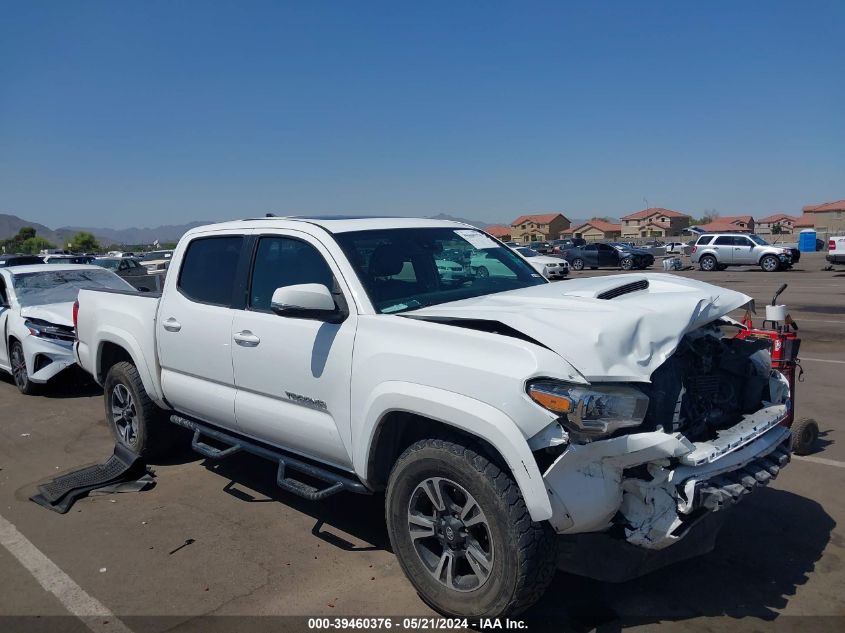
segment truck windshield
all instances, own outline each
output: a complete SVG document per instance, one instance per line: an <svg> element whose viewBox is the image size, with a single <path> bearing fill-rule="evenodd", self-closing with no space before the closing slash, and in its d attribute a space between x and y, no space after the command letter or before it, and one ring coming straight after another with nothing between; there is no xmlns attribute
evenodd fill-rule
<svg viewBox="0 0 845 633"><path fill-rule="evenodd" d="M481 232L473 229L418 228L373 230L335 234L335 238L354 267L374 306L381 313L396 313L433 305L542 284L547 281L518 255Z"/></svg>
<svg viewBox="0 0 845 633"><path fill-rule="evenodd" d="M135 290L132 286L109 271L99 270L81 269L83 270L63 270L15 274L13 278L13 285L16 297L21 307L71 302L76 300L79 290L83 288L102 288L120 290Z"/></svg>

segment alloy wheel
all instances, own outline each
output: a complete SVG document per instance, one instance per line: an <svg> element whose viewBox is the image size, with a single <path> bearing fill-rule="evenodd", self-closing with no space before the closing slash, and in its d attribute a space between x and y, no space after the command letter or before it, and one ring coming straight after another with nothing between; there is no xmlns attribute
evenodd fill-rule
<svg viewBox="0 0 845 633"><path fill-rule="evenodd" d="M21 390L26 389L29 380L23 351L20 344L13 344L11 351L11 358L10 358L13 377L16 385Z"/></svg>
<svg viewBox="0 0 845 633"><path fill-rule="evenodd" d="M118 383L113 387L110 399L110 406L112 414L112 419L119 437L126 445L131 447L136 443L138 435L138 426L137 413L131 393L127 387L122 383Z"/></svg>
<svg viewBox="0 0 845 633"><path fill-rule="evenodd" d="M452 590L463 592L479 589L489 578L493 567L494 556L492 538L488 520L480 506L471 494L459 484L447 478L431 477L421 482L411 494L407 515L409 532L413 546L423 565L438 582Z"/></svg>

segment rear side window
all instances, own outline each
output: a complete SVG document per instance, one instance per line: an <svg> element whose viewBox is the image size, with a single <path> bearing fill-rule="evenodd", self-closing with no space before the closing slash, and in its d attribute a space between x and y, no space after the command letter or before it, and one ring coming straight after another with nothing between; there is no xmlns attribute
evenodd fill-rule
<svg viewBox="0 0 845 633"><path fill-rule="evenodd" d="M703 236L698 239L697 245L705 245L709 244L712 240L714 236Z"/></svg>
<svg viewBox="0 0 845 633"><path fill-rule="evenodd" d="M178 288L182 294L192 301L221 306L231 306L237 271L237 267L243 245L243 236L227 236L223 237L200 238L191 242L182 262L178 284Z"/></svg>
<svg viewBox="0 0 845 633"><path fill-rule="evenodd" d="M324 258L312 245L297 239L282 237L262 237L259 242L254 261L249 297L249 307L255 310L270 311L272 294L277 288L300 284L322 284L332 291L334 286L334 276Z"/></svg>

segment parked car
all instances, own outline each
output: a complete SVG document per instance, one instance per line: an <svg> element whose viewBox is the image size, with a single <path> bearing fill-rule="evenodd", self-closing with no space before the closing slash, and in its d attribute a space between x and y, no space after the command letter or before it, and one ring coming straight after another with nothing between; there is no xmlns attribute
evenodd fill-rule
<svg viewBox="0 0 845 633"><path fill-rule="evenodd" d="M140 264L136 259L126 257L122 258L110 257L100 257L93 260L93 264L110 270L118 275L122 277L135 277L148 274L148 269Z"/></svg>
<svg viewBox="0 0 845 633"><path fill-rule="evenodd" d="M147 458L172 451L189 428L193 447L211 461L241 452L277 463L277 485L314 502L343 491L365 494L384 489L388 537L404 573L429 606L449 616L476 618L518 613L541 597L558 567L600 577L630 577L711 549L734 501L775 475L789 460L789 385L756 342L722 338L720 317L751 304L751 296L687 278L658 274L619 275L551 285L513 251L466 225L443 221L378 218L332 219L265 218L191 229L179 242L161 295L80 290L76 315L78 361L104 388L106 421L117 441ZM507 272L476 276L459 286L442 286L434 263L445 248L461 248L470 262L481 255L499 261Z"/></svg>
<svg viewBox="0 0 845 633"><path fill-rule="evenodd" d="M547 241L532 241L527 247L537 252L542 255L546 255L550 253L552 249L551 243Z"/></svg>
<svg viewBox="0 0 845 633"><path fill-rule="evenodd" d="M586 244L586 240L579 238L566 238L564 239L553 240L551 243L552 248L551 253L554 254L559 254L565 251L578 246L582 246Z"/></svg>
<svg viewBox="0 0 845 633"><path fill-rule="evenodd" d="M560 258L543 255L532 249L527 247L519 247L513 250L526 259L531 266L539 273L548 279L561 279L567 276L569 272L569 263Z"/></svg>
<svg viewBox="0 0 845 633"><path fill-rule="evenodd" d="M5 267L39 264L44 263L43 257L31 255L0 255L0 268Z"/></svg>
<svg viewBox="0 0 845 633"><path fill-rule="evenodd" d="M825 259L833 264L845 264L845 235L840 236L833 236L829 238L828 245L828 252Z"/></svg>
<svg viewBox="0 0 845 633"><path fill-rule="evenodd" d="M621 243L591 243L564 251L563 256L575 270L582 270L587 267L594 269L602 267L620 268L624 270L643 269L653 266L654 256L650 253L640 249L632 249Z"/></svg>
<svg viewBox="0 0 845 633"><path fill-rule="evenodd" d="M506 246L510 248L517 248L521 246L523 246L519 243L514 241L507 241L509 242L504 242L505 246Z"/></svg>
<svg viewBox="0 0 845 633"><path fill-rule="evenodd" d="M689 245L681 242L668 242L665 246L665 254L688 254L690 247Z"/></svg>
<svg viewBox="0 0 845 633"><path fill-rule="evenodd" d="M112 273L93 266L58 264L38 264L0 268L0 331L3 335L0 351L0 369L11 374L18 389L25 394L33 394L39 385L45 383L63 370L75 363L72 347L75 338L72 320L72 307L80 287L92 287L132 291L131 286Z"/></svg>
<svg viewBox="0 0 845 633"><path fill-rule="evenodd" d="M55 265L56 264L91 264L96 258L92 256L82 255L71 255L59 254L57 255L48 255L43 258L44 263Z"/></svg>
<svg viewBox="0 0 845 633"><path fill-rule="evenodd" d="M724 233L720 234L706 234L699 236L690 254L692 263L698 264L701 270L706 271L723 270L730 266L759 266L764 272L774 272L790 268L801 255L793 253L793 249L770 245L766 240L755 234Z"/></svg>

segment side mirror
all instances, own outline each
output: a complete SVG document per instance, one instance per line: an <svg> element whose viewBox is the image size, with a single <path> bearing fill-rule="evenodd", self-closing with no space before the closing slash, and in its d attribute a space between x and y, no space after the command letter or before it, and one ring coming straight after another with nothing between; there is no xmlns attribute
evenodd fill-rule
<svg viewBox="0 0 845 633"><path fill-rule="evenodd" d="M271 308L277 315L318 320L330 322L341 322L346 318L347 312L338 308L330 291L324 284L299 284L275 289L271 299Z"/></svg>

